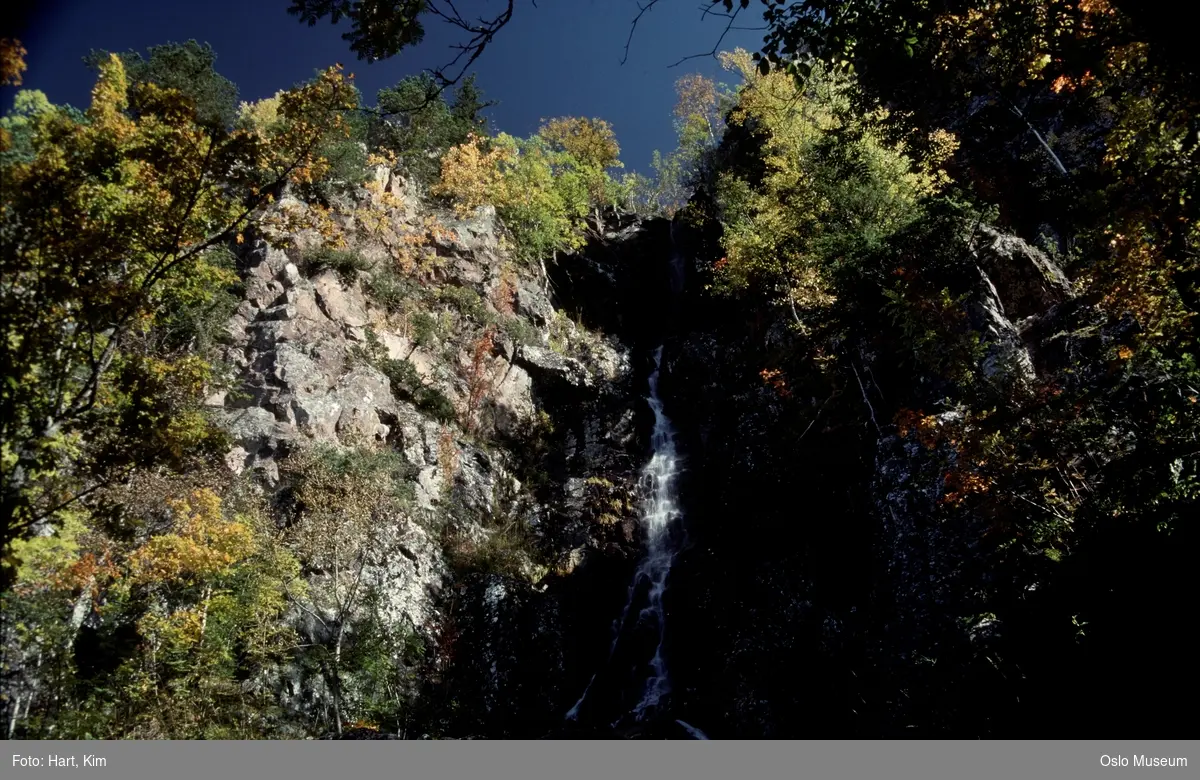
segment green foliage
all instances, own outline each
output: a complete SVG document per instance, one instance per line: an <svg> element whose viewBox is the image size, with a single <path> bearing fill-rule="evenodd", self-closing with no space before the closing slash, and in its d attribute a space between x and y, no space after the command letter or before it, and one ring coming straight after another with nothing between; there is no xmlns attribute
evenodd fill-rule
<svg viewBox="0 0 1200 780"><path fill-rule="evenodd" d="M428 348L434 346L441 336L440 331L440 323L436 317L426 311L418 311L412 315L409 321L413 342L419 346Z"/></svg>
<svg viewBox="0 0 1200 780"><path fill-rule="evenodd" d="M309 26L315 26L320 19L328 17L335 26L345 17L352 23L351 30L343 34L342 38L350 43L350 47L360 58L372 62L393 56L406 47L420 43L424 35L424 28L420 16L429 10L427 0L404 0L382 4L354 2L350 0L293 0L287 11Z"/></svg>
<svg viewBox="0 0 1200 780"><path fill-rule="evenodd" d="M455 421L457 414L452 402L446 395L436 388L425 384L411 361L406 360L390 359L380 364L379 368L389 379L393 392L399 399L411 401L414 405L435 419L445 424Z"/></svg>
<svg viewBox="0 0 1200 780"><path fill-rule="evenodd" d="M161 110L140 87L146 84L153 84L161 88L178 91L193 103L197 123L214 128L227 128L232 126L236 118L237 90L233 83L215 71L216 54L208 44L201 45L193 39L183 43L172 43L150 47L148 59L135 50L119 54L127 75L130 93L130 109L136 115L146 111ZM110 53L102 50L93 50L85 59L85 63L98 71L109 59Z"/></svg>
<svg viewBox="0 0 1200 780"><path fill-rule="evenodd" d="M368 294L388 311L392 313L398 313L403 309L405 302L413 299L416 292L415 286L406 278L398 274L389 267L374 270L366 280L365 287Z"/></svg>
<svg viewBox="0 0 1200 780"><path fill-rule="evenodd" d="M0 387L0 437L3 441L3 504L6 538L72 502L82 492L122 478L128 468L157 459L178 464L195 447L207 452L209 442L198 406L213 372L201 358L179 354L180 340L204 337L183 327L189 313L209 311L237 279L220 248L233 242L251 212L284 182L308 179L324 165L315 149L340 127L334 108L346 105L348 87L336 69L280 98L281 123L268 140L254 130L227 131L204 123L193 97L146 80L131 91L122 60L113 54L104 64L83 122L70 110L41 106L27 115L28 155L23 159L6 158L0 175L4 322L2 343L5 380Z"/></svg>
<svg viewBox="0 0 1200 780"><path fill-rule="evenodd" d="M437 180L440 170L440 158L448 149L466 142L471 133L486 133L486 119L480 114L490 103L483 102L481 93L475 85L473 76L466 79L457 89L453 102L449 104L430 76L424 74L405 79L393 87L381 90L377 97L377 110L383 116L372 123L370 134L372 146L394 153L401 168L423 185L430 186Z"/></svg>
<svg viewBox="0 0 1200 780"><path fill-rule="evenodd" d="M879 124L884 114L868 117L852 113L848 95L850 81L815 67L801 92L782 72L763 77L750 67L744 51L724 56L725 66L741 72L746 82L729 120L736 126L754 125L765 141L761 153L766 173L761 181L748 181L736 172L719 172L714 189L723 225L722 245L727 255L715 265L714 287L727 293L754 286L792 307L801 326L838 300L837 277L891 235L920 217L922 199L935 193L943 182L934 169L920 169L899 146L886 142Z"/></svg>
<svg viewBox="0 0 1200 780"><path fill-rule="evenodd" d="M505 334L517 344L531 346L540 344L540 333L526 318L518 316L509 316L502 318L500 325Z"/></svg>
<svg viewBox="0 0 1200 780"><path fill-rule="evenodd" d="M482 297L473 289L468 287L455 285L448 285L437 290L437 299L441 302L451 305L463 315L477 323L484 325L492 324L495 314L487 310Z"/></svg>
<svg viewBox="0 0 1200 780"><path fill-rule="evenodd" d="M531 559L531 554L536 548L536 540L522 523L515 523L489 530L479 536L448 528L442 545L447 551L450 565L460 576L470 574L497 574L511 578L528 580L530 573L537 570Z"/></svg>
<svg viewBox="0 0 1200 780"><path fill-rule="evenodd" d="M355 347L351 352L351 357L374 367L383 373L389 380L392 393L399 399L408 401L443 424L456 421L457 414L452 401L441 391L435 387L425 384L411 361L407 359L395 359L388 357L387 349L379 340L373 329L367 328L365 345Z"/></svg>
<svg viewBox="0 0 1200 780"><path fill-rule="evenodd" d="M357 280L359 274L370 269L370 262L357 251L340 249L322 245L305 252L302 257L303 271L306 275L312 276L326 270L333 270L347 283L352 283Z"/></svg>
<svg viewBox="0 0 1200 780"><path fill-rule="evenodd" d="M46 657L50 681L66 702L41 701L22 729L29 736L67 738L251 738L271 735L269 698L244 684L279 662L295 640L285 618L289 599L303 593L298 562L278 544L258 513L230 516L212 490L198 490L185 499L166 499L169 523L156 523L156 532L121 550L99 547L80 521L67 521L52 542L23 542L12 549L20 564L13 592L6 595L6 614L20 615L31 631L21 638L17 655L49 650L47 629L59 625L56 647L69 649L79 628L67 617L76 599L93 600L102 620L99 631L119 648L122 631L135 630L138 644L125 646L111 670L80 672L71 657L55 652Z"/></svg>
<svg viewBox="0 0 1200 780"><path fill-rule="evenodd" d="M55 106L50 104L45 94L38 90L21 90L14 96L12 108L0 120L0 165L13 165L19 163L30 163L36 158L33 146L38 117L51 111L60 111L67 115L72 122L81 123L85 121L84 113L68 106Z"/></svg>
<svg viewBox="0 0 1200 780"><path fill-rule="evenodd" d="M382 615L383 606L377 589L369 589L364 597L360 617L356 618L349 630L350 640L343 650L340 662L347 672L340 687L345 698L344 717L348 722L391 733L400 732L407 710L417 693L416 673L425 653L425 646L419 635L406 626L393 627L388 625Z"/></svg>

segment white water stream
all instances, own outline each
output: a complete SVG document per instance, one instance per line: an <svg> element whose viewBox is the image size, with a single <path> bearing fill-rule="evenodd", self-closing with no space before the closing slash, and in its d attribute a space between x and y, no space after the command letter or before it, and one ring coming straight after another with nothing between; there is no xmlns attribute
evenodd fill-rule
<svg viewBox="0 0 1200 780"><path fill-rule="evenodd" d="M634 709L635 718L642 719L649 709L657 706L670 688L663 650L665 619L663 600L667 580L676 552L670 529L681 515L676 498L675 479L679 466L673 426L663 411L663 404L657 392L663 347L655 351L655 367L649 378L650 395L648 401L655 416L652 438L652 456L641 476L646 483L647 494L642 513L642 521L646 528L646 553L635 575L635 582L644 581L649 583L647 603L640 613L640 620L655 626L658 633L658 641L650 663L653 675L647 682L642 699Z"/></svg>
<svg viewBox="0 0 1200 780"><path fill-rule="evenodd" d="M645 683L641 698L630 714L639 722L656 709L670 689L664 649L665 614L663 600L669 573L677 551L676 538L671 532L681 515L676 495L676 479L680 466L675 441L675 430L664 412L658 389L663 347L655 351L654 369L649 378L649 403L655 418L651 441L652 457L641 473L646 497L642 506L641 519L646 531L646 551L634 575L622 615L615 625L614 637L609 656L611 661L638 596L645 592L645 605L638 611L638 623L651 628L658 634L654 654L649 663L650 674ZM581 697L567 714L567 720L575 720L596 679L595 674ZM694 737L705 738L699 730L681 723Z"/></svg>

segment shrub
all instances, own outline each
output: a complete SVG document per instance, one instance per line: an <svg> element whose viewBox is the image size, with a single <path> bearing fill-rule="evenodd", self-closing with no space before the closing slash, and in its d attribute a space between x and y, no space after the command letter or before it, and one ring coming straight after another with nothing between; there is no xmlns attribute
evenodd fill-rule
<svg viewBox="0 0 1200 780"><path fill-rule="evenodd" d="M511 316L502 320L501 327L506 335L519 345L539 345L541 340L538 330L525 318L517 316Z"/></svg>
<svg viewBox="0 0 1200 780"><path fill-rule="evenodd" d="M303 269L306 275L314 275L326 270L333 270L347 283L353 282L359 272L367 271L370 267L369 261L357 252L323 246L305 252L302 259Z"/></svg>
<svg viewBox="0 0 1200 780"><path fill-rule="evenodd" d="M440 329L437 318L426 312L416 312L410 319L411 332L414 343L423 347L432 347L438 338Z"/></svg>
<svg viewBox="0 0 1200 780"><path fill-rule="evenodd" d="M453 306L466 317L479 323L485 325L489 324L495 319L494 315L485 308L483 299L476 291L468 287L458 286L447 286L439 290L437 294L438 299Z"/></svg>
<svg viewBox="0 0 1200 780"><path fill-rule="evenodd" d="M366 281L366 292L389 312L396 313L402 309L404 302L414 295L414 287L408 280L389 269L383 269L371 274Z"/></svg>
<svg viewBox="0 0 1200 780"><path fill-rule="evenodd" d="M417 407L439 421L445 423L454 421L456 417L454 406L450 399L438 389L424 384L412 361L397 359L387 359L378 364L379 369L388 377L393 394L402 399L410 401Z"/></svg>

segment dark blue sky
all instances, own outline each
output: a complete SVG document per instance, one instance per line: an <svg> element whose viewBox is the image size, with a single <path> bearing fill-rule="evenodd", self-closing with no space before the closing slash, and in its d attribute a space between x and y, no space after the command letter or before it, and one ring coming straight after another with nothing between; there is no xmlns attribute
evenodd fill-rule
<svg viewBox="0 0 1200 780"><path fill-rule="evenodd" d="M700 13L707 0L663 0L641 19L626 64L620 64L630 23L637 12L636 0L537 0L519 0L513 19L476 63L478 82L487 97L501 102L488 112L495 127L522 137L535 131L541 119L568 114L601 117L614 124L627 168L647 171L652 149L673 149L675 141L671 113L676 78L697 71L727 82L734 80L708 56L668 67L683 56L711 51L727 21ZM356 83L371 104L378 89L451 58L452 28L436 20L427 21L426 41L392 59L369 65L356 59L340 36L346 23L335 27L326 21L311 29L286 13L289 0L42 0L20 35L28 51L24 88L44 90L52 102L86 106L94 75L80 61L93 48L121 51L192 38L211 44L218 55L217 70L236 83L242 100L259 99L309 77L318 69L339 61L356 74ZM761 43L762 31L731 30L720 48L740 46L754 51ZM457 4L464 15L494 15L504 0L461 0ZM762 22L753 5L738 23L755 27Z"/></svg>

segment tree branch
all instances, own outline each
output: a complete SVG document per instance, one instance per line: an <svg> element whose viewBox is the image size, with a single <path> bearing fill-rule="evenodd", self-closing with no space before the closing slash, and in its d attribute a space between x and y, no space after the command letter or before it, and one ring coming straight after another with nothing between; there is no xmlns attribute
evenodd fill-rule
<svg viewBox="0 0 1200 780"><path fill-rule="evenodd" d="M638 24L644 14L653 8L660 0L649 0L645 6L638 3L639 12L632 21L629 33L624 48L624 53L620 62L621 66L625 64L628 58L629 48Z"/></svg>

